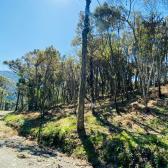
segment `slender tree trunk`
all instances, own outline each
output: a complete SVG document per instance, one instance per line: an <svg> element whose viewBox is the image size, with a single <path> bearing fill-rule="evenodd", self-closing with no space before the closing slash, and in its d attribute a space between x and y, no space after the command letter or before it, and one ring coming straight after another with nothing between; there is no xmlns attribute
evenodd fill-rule
<svg viewBox="0 0 168 168"><path fill-rule="evenodd" d="M154 59L153 61L151 71L149 75L147 86L146 95L146 108L147 106L147 101L148 97L149 89L151 78L153 71L154 63Z"/></svg>
<svg viewBox="0 0 168 168"><path fill-rule="evenodd" d="M82 58L81 75L80 86L79 91L78 108L78 114L77 127L77 131L81 131L84 130L84 104L85 90L86 74L86 63L87 47L87 35L89 31L89 20L90 10L90 6L91 0L86 0L85 16L84 25L84 29L82 33Z"/></svg>
<svg viewBox="0 0 168 168"><path fill-rule="evenodd" d="M45 106L45 101L46 87L46 78L45 76L44 82L43 86L44 85L43 99L42 102L42 107L41 114L41 118L44 118Z"/></svg>
<svg viewBox="0 0 168 168"><path fill-rule="evenodd" d="M102 97L104 100L104 80L102 80Z"/></svg>
<svg viewBox="0 0 168 168"><path fill-rule="evenodd" d="M117 102L117 76L115 79L115 105L117 114L119 114L119 112Z"/></svg>
<svg viewBox="0 0 168 168"><path fill-rule="evenodd" d="M128 74L129 78L128 82L129 81L128 87L129 85L130 92L132 95L132 90L133 90L132 86L132 82L131 77L132 79L131 74L131 70L129 70L129 76Z"/></svg>
<svg viewBox="0 0 168 168"><path fill-rule="evenodd" d="M104 99L104 95L105 81L105 77L104 72L101 72L100 70L101 81L102 81L101 85L102 95L102 99ZM102 71L104 71L103 69Z"/></svg>
<svg viewBox="0 0 168 168"><path fill-rule="evenodd" d="M166 85L167 83L167 55L166 53L166 57L165 68L165 75Z"/></svg>
<svg viewBox="0 0 168 168"><path fill-rule="evenodd" d="M113 80L111 76L110 81L110 93L112 96L113 92Z"/></svg>
<svg viewBox="0 0 168 168"><path fill-rule="evenodd" d="M59 96L59 89L57 87L57 105L59 100L59 98L58 100Z"/></svg>
<svg viewBox="0 0 168 168"><path fill-rule="evenodd" d="M97 65L96 72L96 77L95 90L95 96L97 100L98 97L98 67Z"/></svg>
<svg viewBox="0 0 168 168"><path fill-rule="evenodd" d="M167 62L165 62L164 73L164 82L166 85L167 81Z"/></svg>
<svg viewBox="0 0 168 168"><path fill-rule="evenodd" d="M37 87L37 109L36 110L40 109L39 108L39 87Z"/></svg>
<svg viewBox="0 0 168 168"><path fill-rule="evenodd" d="M15 111L19 110L18 109L18 106L20 94L20 91L18 91L18 95L17 100Z"/></svg>
<svg viewBox="0 0 168 168"><path fill-rule="evenodd" d="M135 89L139 88L138 87L137 82L138 74L138 70L136 70L135 81Z"/></svg>
<svg viewBox="0 0 168 168"><path fill-rule="evenodd" d="M93 78L93 56L92 58L93 53L91 53L90 60L90 82L91 96L91 108L93 114L94 112L94 91Z"/></svg>
<svg viewBox="0 0 168 168"><path fill-rule="evenodd" d="M123 84L123 94L125 98L125 89L126 91L125 86L125 81L123 73L122 74L123 82L122 80Z"/></svg>
<svg viewBox="0 0 168 168"><path fill-rule="evenodd" d="M70 63L71 72L72 72L71 86L71 96L72 94L71 101L73 101L74 103L75 99L75 76L74 71L72 67L72 63Z"/></svg>
<svg viewBox="0 0 168 168"><path fill-rule="evenodd" d="M4 106L3 104L3 110L5 110L6 99L7 95L5 95L4 98L4 104L3 102Z"/></svg>
<svg viewBox="0 0 168 168"><path fill-rule="evenodd" d="M2 105L3 95L3 91L2 93L0 105L0 111L2 109Z"/></svg>
<svg viewBox="0 0 168 168"><path fill-rule="evenodd" d="M22 87L22 93L21 104L22 112L24 108L23 101L23 89Z"/></svg>
<svg viewBox="0 0 168 168"><path fill-rule="evenodd" d="M154 78L153 76L154 84L154 92L155 90L155 66L154 64L153 72Z"/></svg>
<svg viewBox="0 0 168 168"><path fill-rule="evenodd" d="M159 92L159 97L161 100L161 86L159 85L161 85L160 81L161 77L161 57L160 59L159 71L158 74L159 72L158 78Z"/></svg>
<svg viewBox="0 0 168 168"><path fill-rule="evenodd" d="M38 82L37 69L37 65L36 68L36 87L37 91L36 98L36 110L40 109L39 108L39 89Z"/></svg>
<svg viewBox="0 0 168 168"><path fill-rule="evenodd" d="M34 107L35 101L34 100L35 96L34 83L33 81L32 92L32 103L31 104L32 108L31 106L32 111L34 111Z"/></svg>
<svg viewBox="0 0 168 168"><path fill-rule="evenodd" d="M52 113L54 110L54 104L55 98L54 89L55 83L53 79L52 88L52 108L53 106Z"/></svg>

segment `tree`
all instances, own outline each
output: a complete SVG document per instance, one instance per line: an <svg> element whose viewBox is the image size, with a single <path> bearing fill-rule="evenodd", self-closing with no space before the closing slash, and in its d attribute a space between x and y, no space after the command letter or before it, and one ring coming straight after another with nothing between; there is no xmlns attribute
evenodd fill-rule
<svg viewBox="0 0 168 168"><path fill-rule="evenodd" d="M12 87L14 86L14 82L13 82L9 79L5 77L2 75L0 75L0 111L2 108L2 106L4 110L5 108L6 97L10 95L11 91L10 93Z"/></svg>
<svg viewBox="0 0 168 168"><path fill-rule="evenodd" d="M84 105L85 89L86 73L86 63L87 47L87 37L89 30L89 22L90 6L91 0L86 0L85 15L84 25L84 29L82 33L82 60L81 73L80 77L81 75L80 84L79 90L78 107L78 113L77 130L79 131L84 130Z"/></svg>

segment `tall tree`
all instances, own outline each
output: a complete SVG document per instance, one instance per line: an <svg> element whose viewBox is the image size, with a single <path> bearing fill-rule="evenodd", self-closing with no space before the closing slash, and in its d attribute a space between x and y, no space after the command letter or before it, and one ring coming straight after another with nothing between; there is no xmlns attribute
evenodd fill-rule
<svg viewBox="0 0 168 168"><path fill-rule="evenodd" d="M6 108L5 107L5 105L6 97L9 96L11 88L14 86L14 82L13 82L9 79L2 75L0 75L0 110ZM2 107L3 105L3 108Z"/></svg>
<svg viewBox="0 0 168 168"><path fill-rule="evenodd" d="M82 60L81 73L80 86L79 91L78 108L78 113L77 130L79 131L84 130L84 104L85 90L86 74L86 63L87 47L87 37L89 30L89 22L90 6L91 0L86 0L85 15L84 25L84 29L82 33Z"/></svg>

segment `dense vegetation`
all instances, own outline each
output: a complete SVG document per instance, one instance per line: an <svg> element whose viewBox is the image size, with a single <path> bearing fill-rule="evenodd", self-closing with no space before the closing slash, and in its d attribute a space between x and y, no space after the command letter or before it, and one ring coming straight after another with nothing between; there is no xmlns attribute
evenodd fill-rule
<svg viewBox="0 0 168 168"><path fill-rule="evenodd" d="M16 112L5 116L6 123L16 128L20 134L28 135L47 145L60 145L64 151L81 158L87 159L95 165L112 162L121 167L164 167L168 166L167 139L168 134L167 127L167 95L168 91L167 80L168 27L167 22L167 17L157 10L157 1L145 1L146 11L135 11L133 8L135 1L126 2L126 7L122 3L114 6L111 1L95 8L93 12L90 12L89 8L91 1L86 0L86 7L85 12L80 12L79 19L76 30L76 37L71 41L76 55L61 56L60 52L52 46L47 47L44 51L37 49L31 52L26 53L21 59L13 60L4 62L13 72L20 76L17 86L18 88L17 93Z"/></svg>
<svg viewBox="0 0 168 168"><path fill-rule="evenodd" d="M8 98L13 98L15 97L11 94L14 94L14 90L16 90L16 87L15 82L11 81L10 79L5 77L6 76L0 75L0 110L13 110L14 107L16 103L14 103L16 102Z"/></svg>
<svg viewBox="0 0 168 168"><path fill-rule="evenodd" d="M90 109L90 104L87 100L85 104L85 131L78 133L76 128L77 118L74 112L75 108L74 104L59 104L54 111L50 110L48 112L42 120L39 112L15 112L8 114L4 117L6 124L16 129L21 136L25 136L29 139L35 139L44 145L51 146L61 147L62 151L73 156L73 157L87 160L95 167L101 166L101 168L110 166L127 168L128 167L145 167L147 168L152 167L165 168L168 164L168 118L167 120L168 112L168 97L167 86L161 87L164 99L152 100L158 97L158 94L151 94L153 88L151 88L150 93L151 100L149 102L150 112L146 112L144 104L138 91L136 91L129 101L120 102L119 105L120 115L117 114L115 108L114 98L107 98L99 100L95 106L95 114Z"/></svg>

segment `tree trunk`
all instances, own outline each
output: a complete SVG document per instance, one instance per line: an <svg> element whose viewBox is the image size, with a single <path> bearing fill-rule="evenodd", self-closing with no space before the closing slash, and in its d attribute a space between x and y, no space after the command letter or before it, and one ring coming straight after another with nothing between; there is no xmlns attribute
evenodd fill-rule
<svg viewBox="0 0 168 168"><path fill-rule="evenodd" d="M115 79L115 105L117 114L119 114L119 112L117 102L117 76Z"/></svg>
<svg viewBox="0 0 168 168"><path fill-rule="evenodd" d="M22 91L22 95L21 102L21 106L22 112L24 108L23 101L23 88Z"/></svg>
<svg viewBox="0 0 168 168"><path fill-rule="evenodd" d="M164 73L164 82L166 85L167 81L167 62L165 62Z"/></svg>
<svg viewBox="0 0 168 168"><path fill-rule="evenodd" d="M154 92L155 90L155 66L154 64L153 73L154 77L153 78L154 82L153 80L154 84Z"/></svg>
<svg viewBox="0 0 168 168"><path fill-rule="evenodd" d="M2 93L0 105L0 111L2 109L2 105L3 95L3 91Z"/></svg>
<svg viewBox="0 0 168 168"><path fill-rule="evenodd" d="M135 81L135 89L139 88L138 87L137 83L138 73L138 69L136 70Z"/></svg>
<svg viewBox="0 0 168 168"><path fill-rule="evenodd" d="M37 69L37 65L36 67L36 87L37 91L36 96L36 108L34 109L38 110L39 108L39 89L38 82Z"/></svg>
<svg viewBox="0 0 168 168"><path fill-rule="evenodd" d="M95 96L97 100L98 97L98 67L97 65L96 72L96 76L95 89Z"/></svg>
<svg viewBox="0 0 168 168"><path fill-rule="evenodd" d="M52 94L52 104L53 108L52 111L53 113L55 106L54 108L54 103L55 97L54 90L55 82L53 80L53 86L52 91L53 89Z"/></svg>
<svg viewBox="0 0 168 168"><path fill-rule="evenodd" d="M44 82L43 86L44 84L44 89L42 103L42 107L41 114L41 118L44 118L45 105L45 101L46 87L46 78L45 76Z"/></svg>
<svg viewBox="0 0 168 168"><path fill-rule="evenodd" d="M34 111L34 102L35 104L34 98L35 92L34 88L34 84L32 80L32 89L31 87L32 92L31 90L32 93L31 98L32 96L31 103L31 110Z"/></svg>
<svg viewBox="0 0 168 168"><path fill-rule="evenodd" d="M4 111L5 109L5 107L7 94L4 96L3 109Z"/></svg>
<svg viewBox="0 0 168 168"><path fill-rule="evenodd" d="M77 127L77 131L81 131L84 130L84 104L85 90L86 74L86 63L87 47L87 35L89 31L89 20L90 6L91 0L86 0L85 16L84 25L84 29L82 33L82 58L81 75L80 86L79 91L78 108L78 114Z"/></svg>
<svg viewBox="0 0 168 168"><path fill-rule="evenodd" d="M102 99L104 99L104 95L105 81L105 77L104 72L102 72L101 73L101 69L100 71L100 75L102 83L101 82L101 86L102 90L101 88L102 92ZM105 70L102 70L103 71Z"/></svg>
<svg viewBox="0 0 168 168"><path fill-rule="evenodd" d="M93 114L94 112L94 91L93 78L93 59L92 55L93 55L91 52L90 61L90 83L91 97L91 108Z"/></svg>
<svg viewBox="0 0 168 168"><path fill-rule="evenodd" d="M18 95L17 100L15 111L19 110L18 109L18 106L20 94L20 91L18 91Z"/></svg>
<svg viewBox="0 0 168 168"><path fill-rule="evenodd" d="M161 85L160 87L161 83L160 84L161 76L161 57L160 59L159 72L158 71L159 75L158 78L159 92L159 97L161 100Z"/></svg>

